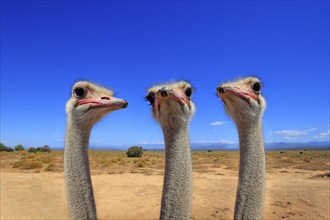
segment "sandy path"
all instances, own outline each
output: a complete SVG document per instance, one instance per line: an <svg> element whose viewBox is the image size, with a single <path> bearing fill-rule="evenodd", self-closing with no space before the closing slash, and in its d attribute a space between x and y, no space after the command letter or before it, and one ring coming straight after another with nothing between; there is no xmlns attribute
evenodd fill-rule
<svg viewBox="0 0 330 220"><path fill-rule="evenodd" d="M64 178L62 173L54 173L50 172L34 173L6 172L1 171L1 219L68 219L65 196ZM330 203L329 195L330 182L329 178L310 178L314 175L325 172L302 172L292 170L268 174L267 179L267 188L264 215L264 219L329 219ZM159 215L163 176L159 175L127 174L104 174L92 176L99 219L157 219ZM192 219L232 219L235 199L237 177L235 172L224 170L219 170L214 174L202 174L194 173Z"/></svg>

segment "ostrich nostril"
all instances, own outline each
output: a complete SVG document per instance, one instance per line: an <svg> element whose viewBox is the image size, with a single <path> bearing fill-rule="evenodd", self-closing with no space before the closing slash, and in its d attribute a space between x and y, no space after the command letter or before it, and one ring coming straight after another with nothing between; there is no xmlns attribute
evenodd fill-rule
<svg viewBox="0 0 330 220"><path fill-rule="evenodd" d="M225 93L225 89L223 87L219 86L218 88L217 86L217 90L220 94L224 94Z"/></svg>
<svg viewBox="0 0 330 220"><path fill-rule="evenodd" d="M163 87L159 90L162 97L164 97L168 96L167 92L165 87Z"/></svg>
<svg viewBox="0 0 330 220"><path fill-rule="evenodd" d="M110 98L108 97L101 97L102 100L110 100Z"/></svg>
<svg viewBox="0 0 330 220"><path fill-rule="evenodd" d="M161 91L161 93L162 97L166 97L167 96L167 92L165 91Z"/></svg>

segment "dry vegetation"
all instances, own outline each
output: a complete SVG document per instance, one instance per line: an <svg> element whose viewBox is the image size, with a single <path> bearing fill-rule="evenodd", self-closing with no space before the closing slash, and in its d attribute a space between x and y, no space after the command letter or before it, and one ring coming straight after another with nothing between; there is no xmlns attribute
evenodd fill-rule
<svg viewBox="0 0 330 220"><path fill-rule="evenodd" d="M145 151L142 158L128 158L124 151L89 151L93 182L100 219L157 219L159 215L161 195L163 183L164 161L164 151ZM330 150L292 150L290 151L270 151L266 152L267 170L266 192L264 215L264 219L329 219ZM0 219L68 219L65 192L65 186L63 172L63 151L53 151L49 153L29 153L25 151L0 152L1 186L1 196ZM232 219L234 208L237 179L239 152L235 151L193 151L192 155L193 169L193 196L192 219Z"/></svg>
<svg viewBox="0 0 330 220"><path fill-rule="evenodd" d="M89 152L92 174L99 174L106 173L110 174L133 173L156 174L162 174L164 167L164 151L146 151L142 158L128 158L124 151L102 151L90 150ZM330 154L330 150L291 150L289 151L269 151L266 153L267 167L267 172L290 168L294 169L313 170L329 170L330 164L329 160ZM0 168L13 170L41 172L43 171L52 172L63 172L63 151L53 151L50 153L29 153L25 151L17 151L15 152L0 152ZM217 168L221 168L231 170L237 170L239 154L237 151L214 151L210 152L204 151L192 151L193 171L199 173L212 173L217 174Z"/></svg>

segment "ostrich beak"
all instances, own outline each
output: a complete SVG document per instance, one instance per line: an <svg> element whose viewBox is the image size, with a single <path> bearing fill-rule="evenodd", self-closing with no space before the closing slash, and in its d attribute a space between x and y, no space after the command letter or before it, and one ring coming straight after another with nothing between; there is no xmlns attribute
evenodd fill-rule
<svg viewBox="0 0 330 220"><path fill-rule="evenodd" d="M187 100L182 96L176 93L175 91L171 90L166 90L165 88L161 88L157 93L157 102L159 102L163 99L169 98L179 102L182 105L189 104L189 101Z"/></svg>
<svg viewBox="0 0 330 220"><path fill-rule="evenodd" d="M218 96L223 100L223 97L226 95L233 95L238 96L242 98L247 101L249 101L249 98L251 98L259 102L259 100L257 96L253 93L251 92L247 92L238 87L234 86L236 87L222 86L218 86L217 89Z"/></svg>
<svg viewBox="0 0 330 220"><path fill-rule="evenodd" d="M190 105L189 101L184 98L184 97L179 94L177 94L174 90L170 90L163 88L161 88L156 94L155 99L156 97L155 102L153 110L154 111L160 110L160 105L163 100L170 99L175 101L180 104L182 108L186 105L189 106L191 106Z"/></svg>
<svg viewBox="0 0 330 220"><path fill-rule="evenodd" d="M114 97L102 96L104 97L99 98L95 98L83 99L78 101L78 105L82 105L87 104L91 107L89 108L107 108L110 110L115 110L123 108L125 108L128 106L128 102L126 100Z"/></svg>

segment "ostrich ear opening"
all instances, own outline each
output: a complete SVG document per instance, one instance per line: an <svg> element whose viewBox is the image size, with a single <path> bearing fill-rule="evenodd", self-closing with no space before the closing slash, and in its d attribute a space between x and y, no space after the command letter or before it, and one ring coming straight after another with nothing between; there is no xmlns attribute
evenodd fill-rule
<svg viewBox="0 0 330 220"><path fill-rule="evenodd" d="M152 106L154 104L155 100L155 94L151 92L149 92L148 95L147 94L144 98L145 101L150 102L148 103Z"/></svg>

